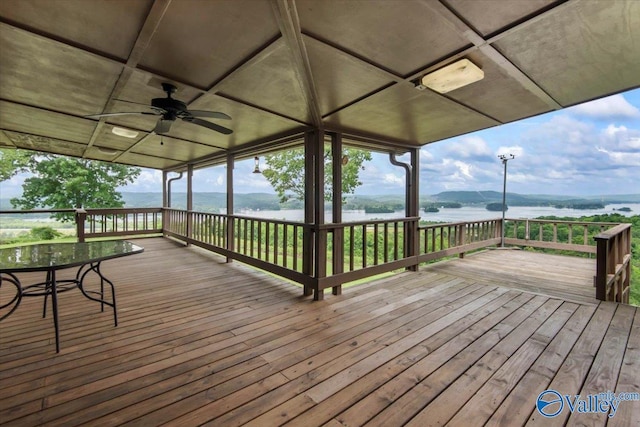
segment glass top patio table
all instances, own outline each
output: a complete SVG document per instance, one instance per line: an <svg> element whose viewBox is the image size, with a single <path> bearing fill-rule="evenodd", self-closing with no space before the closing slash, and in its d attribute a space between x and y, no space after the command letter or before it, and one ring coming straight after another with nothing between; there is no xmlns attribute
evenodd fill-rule
<svg viewBox="0 0 640 427"><path fill-rule="evenodd" d="M0 249L0 272L17 273L17 272L44 271L55 269L62 269L129 255L142 252L143 248L127 241L118 240L102 241L74 243L56 243L28 245Z"/></svg>
<svg viewBox="0 0 640 427"><path fill-rule="evenodd" d="M0 321L6 318L16 310L23 297L44 296L43 318L46 316L47 299L51 295L56 343L56 351L60 352L57 294L77 287L86 298L100 303L102 312L105 304L113 308L114 325L117 326L115 287L113 283L102 274L100 267L103 261L143 252L144 248L127 241L119 240L69 243L53 243L19 246L0 249L0 291L6 285L13 285L16 294L11 299L0 301ZM46 272L46 279L41 282L23 285L16 274L26 272ZM91 271L99 277L99 290L89 290L85 288L85 279ZM56 271L79 266L75 278L59 280L56 277ZM105 295L105 283L111 287L111 298ZM5 310L9 311L2 315Z"/></svg>

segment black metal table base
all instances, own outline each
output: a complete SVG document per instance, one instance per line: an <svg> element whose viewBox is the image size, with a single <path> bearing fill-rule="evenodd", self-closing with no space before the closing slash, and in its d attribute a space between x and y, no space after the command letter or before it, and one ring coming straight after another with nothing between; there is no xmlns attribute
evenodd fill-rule
<svg viewBox="0 0 640 427"><path fill-rule="evenodd" d="M11 307L7 313L0 317L1 321L14 312L20 304L23 297L44 296L43 313L43 318L46 317L47 302L50 295L52 300L52 308L55 332L56 352L60 352L59 322L58 307L58 294L73 289L77 287L86 298L100 303L102 313L105 305L113 307L114 326L118 326L115 288L114 284L102 274L100 269L101 261L81 265L74 279L56 280L56 269L47 270L45 281L23 287L18 277L12 273L0 272L0 289L7 284L14 286L16 290L15 296L6 303L0 305L0 311ZM90 272L97 274L100 280L100 291L85 290L85 280ZM105 282L111 289L111 300L105 299Z"/></svg>

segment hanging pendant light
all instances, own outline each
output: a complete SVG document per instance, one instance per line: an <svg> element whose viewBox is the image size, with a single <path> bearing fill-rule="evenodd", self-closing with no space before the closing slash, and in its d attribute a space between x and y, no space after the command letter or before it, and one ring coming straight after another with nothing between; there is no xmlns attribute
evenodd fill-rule
<svg viewBox="0 0 640 427"><path fill-rule="evenodd" d="M254 160L255 165L253 173L256 174L260 174L261 172L259 165L259 157L255 155Z"/></svg>

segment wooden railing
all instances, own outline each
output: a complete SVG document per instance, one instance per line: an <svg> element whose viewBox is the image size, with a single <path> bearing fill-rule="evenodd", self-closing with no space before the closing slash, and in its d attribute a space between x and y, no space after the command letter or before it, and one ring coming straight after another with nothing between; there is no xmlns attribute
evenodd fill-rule
<svg viewBox="0 0 640 427"><path fill-rule="evenodd" d="M79 209L75 211L78 241L82 242L89 238L158 234L162 233L162 208L112 208L110 209Z"/></svg>
<svg viewBox="0 0 640 427"><path fill-rule="evenodd" d="M600 300L625 303L629 304L631 265L631 224L621 224L601 233L594 238L597 243L597 254L595 283L596 289L596 298Z"/></svg>
<svg viewBox="0 0 640 427"><path fill-rule="evenodd" d="M465 251L466 252L500 244L501 240L501 219L480 220L482 221L449 223L424 226L419 227L419 239L420 248L419 262L425 262L430 261L453 255L457 255L464 256Z"/></svg>
<svg viewBox="0 0 640 427"><path fill-rule="evenodd" d="M506 219L505 245L525 246L548 249L565 250L588 253L596 253L596 245L590 236L607 229L617 224L601 222L590 222L532 219Z"/></svg>
<svg viewBox="0 0 640 427"><path fill-rule="evenodd" d="M313 229L316 241L316 259L314 263L318 289L334 288L334 293L339 293L338 286L344 283L399 269L418 265L416 250L411 247L409 236L417 230L419 217L407 217L396 219L323 224Z"/></svg>
<svg viewBox="0 0 640 427"><path fill-rule="evenodd" d="M165 208L165 221L164 234L222 255L229 260L235 259L305 285L312 285L313 279L306 264L303 241L306 230L310 230L310 226L295 222L264 219L232 215L187 211Z"/></svg>
<svg viewBox="0 0 640 427"><path fill-rule="evenodd" d="M31 211L1 211L0 215L75 213L78 241L88 238L163 234L226 256L229 261L235 259L305 285L305 293L315 292L316 297L329 287L339 294L341 284L382 273L405 268L415 269L421 263L500 244L503 223L499 219L418 226L419 217L319 225L232 215L196 212L167 208L136 208L130 209L45 210ZM505 244L574 251L597 254L597 269L594 281L597 299L628 303L631 268L631 224L621 224L550 220L506 219ZM595 240L590 237L597 233Z"/></svg>

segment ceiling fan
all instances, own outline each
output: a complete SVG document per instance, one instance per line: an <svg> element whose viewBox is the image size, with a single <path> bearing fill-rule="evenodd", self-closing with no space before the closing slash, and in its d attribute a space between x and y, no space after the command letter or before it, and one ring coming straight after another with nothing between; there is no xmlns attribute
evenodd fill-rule
<svg viewBox="0 0 640 427"><path fill-rule="evenodd" d="M169 131L174 121L178 118L186 122L195 124L221 133L227 135L232 133L232 130L214 123L198 118L202 117L230 120L232 118L224 113L220 112L196 110L188 110L185 103L176 99L172 98L172 93L175 93L177 89L173 84L167 83L162 83L162 88L167 94L167 98L153 98L149 107L154 112L127 112L107 113L83 116L86 118L97 119L104 117L139 114L148 115L156 115L160 116L153 131L157 134L164 134ZM123 101L131 103L138 104L130 101Z"/></svg>

